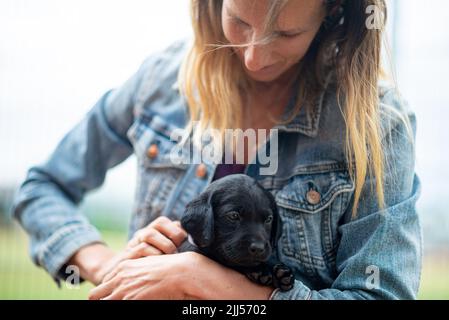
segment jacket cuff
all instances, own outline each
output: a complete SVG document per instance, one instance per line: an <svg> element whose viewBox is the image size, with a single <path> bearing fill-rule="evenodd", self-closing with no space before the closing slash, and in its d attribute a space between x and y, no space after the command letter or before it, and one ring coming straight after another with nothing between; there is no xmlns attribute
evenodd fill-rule
<svg viewBox="0 0 449 320"><path fill-rule="evenodd" d="M39 254L37 263L45 269L53 278L60 287L60 280L65 281L68 276L73 275L73 270L67 273L65 269L65 265L69 260L80 248L93 243L103 243L100 233L93 226L79 225L69 225L58 230L52 235L48 239L44 244ZM80 282L83 281L80 277Z"/></svg>
<svg viewBox="0 0 449 320"><path fill-rule="evenodd" d="M310 289L304 285L301 281L295 280L294 287L290 290L289 291L285 291L275 290L270 298L270 300L309 300L311 295L311 289Z"/></svg>

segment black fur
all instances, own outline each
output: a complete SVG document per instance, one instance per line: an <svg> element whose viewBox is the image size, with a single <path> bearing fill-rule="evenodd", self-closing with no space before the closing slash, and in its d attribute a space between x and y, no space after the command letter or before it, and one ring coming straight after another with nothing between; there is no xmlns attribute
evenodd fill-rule
<svg viewBox="0 0 449 320"><path fill-rule="evenodd" d="M260 284L273 286L285 291L292 288L294 280L293 274L289 268L279 262L276 256L276 245L281 234L282 226L275 200L272 194L266 190L255 180L247 175L239 174L233 174L225 177L211 183L202 194L188 204L181 222L182 227L191 235L197 247L193 246L186 241L178 250L183 251L194 251L202 253L220 263L244 273L252 280Z"/></svg>

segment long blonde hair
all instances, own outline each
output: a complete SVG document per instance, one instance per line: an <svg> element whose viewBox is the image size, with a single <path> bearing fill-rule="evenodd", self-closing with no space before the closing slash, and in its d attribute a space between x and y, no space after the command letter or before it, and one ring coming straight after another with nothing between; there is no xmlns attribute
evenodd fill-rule
<svg viewBox="0 0 449 320"><path fill-rule="evenodd" d="M312 44L299 66L301 76L298 80L298 97L297 102L287 122L292 120L299 112L301 106L311 106L305 102L315 101L324 88L325 76L334 70L336 77L338 102L346 125L345 151L350 175L355 185L353 215L355 217L363 187L368 175L374 179L379 207L384 208L384 152L381 139L378 82L382 72L381 61L382 34L385 26L386 14L386 6L384 0L324 0L328 14ZM194 36L194 42L178 76L182 91L188 103L191 123L195 122L199 123L198 132L210 128L216 129L222 136L225 129L240 128L242 124L242 91L248 84L242 65L237 56L231 52L224 35L221 20L223 0L191 0L191 11ZM366 27L368 5L381 10L384 21L373 30ZM266 24L268 30L275 22L280 12L288 0L273 0L271 4ZM211 44L217 44L219 48L211 48Z"/></svg>

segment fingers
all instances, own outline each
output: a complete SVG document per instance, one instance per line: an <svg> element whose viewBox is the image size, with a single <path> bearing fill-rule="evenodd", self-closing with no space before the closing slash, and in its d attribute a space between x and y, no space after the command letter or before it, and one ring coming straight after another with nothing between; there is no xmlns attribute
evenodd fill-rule
<svg viewBox="0 0 449 320"><path fill-rule="evenodd" d="M114 270L112 271L107 274L106 275L103 279L101 284L100 285L107 283L113 278L116 276L117 272L118 271Z"/></svg>
<svg viewBox="0 0 449 320"><path fill-rule="evenodd" d="M105 275L103 279L101 284L102 286L109 282L114 278L116 278L118 274L128 267L128 261L130 260L123 260L115 266L110 272Z"/></svg>
<svg viewBox="0 0 449 320"><path fill-rule="evenodd" d="M162 255L163 253L162 251L155 247L145 242L141 242L135 246L128 249L125 254L124 259L135 259L148 256L157 255Z"/></svg>
<svg viewBox="0 0 449 320"><path fill-rule="evenodd" d="M172 242L172 240L168 238L157 230L155 229L150 228L143 230L143 231L139 238L140 243L141 242L146 242L146 243L155 247L160 250L164 253L166 254L170 254L174 253L178 250L177 249L176 245Z"/></svg>
<svg viewBox="0 0 449 320"><path fill-rule="evenodd" d="M166 217L159 217L150 224L149 227L152 227L157 230L172 241L175 245L177 247L184 241L187 236L186 232L181 226L179 221L172 221Z"/></svg>
<svg viewBox="0 0 449 320"><path fill-rule="evenodd" d="M165 217L159 217L146 227L137 231L132 239L128 243L128 247L132 248L137 246L141 243L144 242L166 254L177 253L177 247L184 241L187 236L187 234L181 226L180 221L172 221Z"/></svg>
<svg viewBox="0 0 449 320"><path fill-rule="evenodd" d="M108 282L104 282L91 290L89 293L88 299L91 300L98 300L102 299L111 295L115 287L113 281L106 281Z"/></svg>
<svg viewBox="0 0 449 320"><path fill-rule="evenodd" d="M181 226L181 222L177 220L178 221L173 221L174 224L179 227L182 228Z"/></svg>

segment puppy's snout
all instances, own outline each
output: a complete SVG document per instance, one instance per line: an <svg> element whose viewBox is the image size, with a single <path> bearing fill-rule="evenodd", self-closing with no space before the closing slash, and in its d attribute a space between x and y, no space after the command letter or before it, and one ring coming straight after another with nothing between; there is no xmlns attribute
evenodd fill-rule
<svg viewBox="0 0 449 320"><path fill-rule="evenodd" d="M256 257L263 257L267 251L268 245L267 243L258 241L260 242L252 242L249 246L249 252L251 256Z"/></svg>

